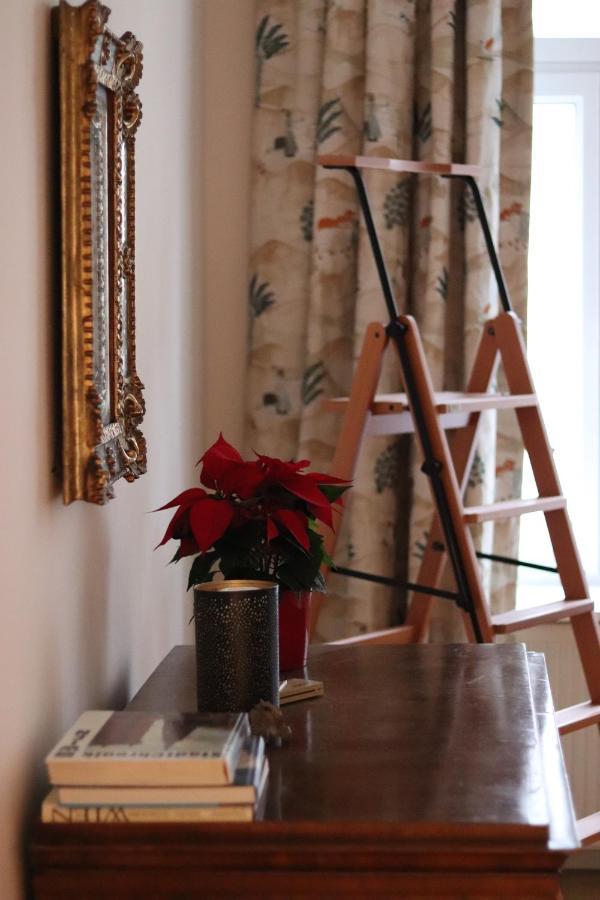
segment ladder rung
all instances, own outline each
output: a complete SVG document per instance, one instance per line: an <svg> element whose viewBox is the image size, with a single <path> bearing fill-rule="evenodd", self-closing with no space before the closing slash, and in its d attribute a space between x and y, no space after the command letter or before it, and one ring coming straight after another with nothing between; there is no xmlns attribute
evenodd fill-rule
<svg viewBox="0 0 600 900"><path fill-rule="evenodd" d="M521 394L517 395L505 394L452 392L448 391L435 393L435 406L438 413L476 412L488 409L511 409L529 407L537 405L537 398L535 394ZM388 415L401 413L409 410L409 404L405 393L394 393L392 394L377 394L369 408L372 415ZM348 404L350 398L344 397L327 399L323 401L323 408L332 411L342 411Z"/></svg>
<svg viewBox="0 0 600 900"><path fill-rule="evenodd" d="M405 160L372 156L328 155L319 155L316 160L319 165L332 168L367 168L398 172L425 174L456 175L478 177L483 173L481 167L477 166L453 163L441 163L421 161Z"/></svg>
<svg viewBox="0 0 600 900"><path fill-rule="evenodd" d="M388 395L376 395L372 403L370 404L369 409L372 414L383 415L402 413L408 410L408 402L405 394L390 394ZM330 411L344 411L350 401L348 397L325 398L322 403L322 409Z"/></svg>
<svg viewBox="0 0 600 900"><path fill-rule="evenodd" d="M557 726L561 734L569 733L595 724L600 722L600 704L593 703L592 701L587 701L572 706L557 710L555 714Z"/></svg>
<svg viewBox="0 0 600 900"><path fill-rule="evenodd" d="M537 394L462 393L443 392L436 395L436 409L440 412L475 412L490 409L512 409L537 406Z"/></svg>
<svg viewBox="0 0 600 900"><path fill-rule="evenodd" d="M400 413L409 410L409 403L406 394L400 393L394 394L380 394L376 395L370 407L370 412L374 415L387 415L395 413Z"/></svg>
<svg viewBox="0 0 600 900"><path fill-rule="evenodd" d="M576 821L576 832L580 842L584 845L594 843L600 838L600 812L597 812Z"/></svg>
<svg viewBox="0 0 600 900"><path fill-rule="evenodd" d="M464 522L469 523L477 523L514 517L538 511L548 512L554 510L563 509L567 506L564 496L554 496L550 497L541 497L530 499L519 499L478 506L464 508Z"/></svg>
<svg viewBox="0 0 600 900"><path fill-rule="evenodd" d="M503 634L533 627L543 623L559 621L566 618L570 618L593 610L593 601L588 599L580 600L565 600L545 605L529 608L512 610L492 616L492 626L495 634Z"/></svg>

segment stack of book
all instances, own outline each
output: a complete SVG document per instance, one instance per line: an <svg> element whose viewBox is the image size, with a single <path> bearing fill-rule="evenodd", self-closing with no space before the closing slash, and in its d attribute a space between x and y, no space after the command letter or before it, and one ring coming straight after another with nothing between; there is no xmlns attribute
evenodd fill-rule
<svg viewBox="0 0 600 900"><path fill-rule="evenodd" d="M137 711L86 711L45 759L52 788L42 805L42 821L55 823L88 822L207 822L251 821L261 817L268 776L268 767L263 738L251 736L246 714L167 714Z"/></svg>

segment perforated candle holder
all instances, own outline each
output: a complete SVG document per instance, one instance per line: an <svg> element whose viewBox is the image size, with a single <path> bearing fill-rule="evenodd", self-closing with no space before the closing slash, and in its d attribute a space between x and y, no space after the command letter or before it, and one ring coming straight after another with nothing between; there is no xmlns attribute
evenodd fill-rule
<svg viewBox="0 0 600 900"><path fill-rule="evenodd" d="M272 582L256 580L227 580L218 582L205 583L194 585L194 611L196 646L197 710L209 712L232 711L248 711L262 699L278 706L279 700L278 597L278 585Z"/></svg>

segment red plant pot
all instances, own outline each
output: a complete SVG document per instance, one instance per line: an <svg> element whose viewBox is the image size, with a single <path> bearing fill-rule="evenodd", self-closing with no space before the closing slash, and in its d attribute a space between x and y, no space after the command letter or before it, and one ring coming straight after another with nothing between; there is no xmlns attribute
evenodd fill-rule
<svg viewBox="0 0 600 900"><path fill-rule="evenodd" d="M281 672L302 668L306 665L308 647L309 627L310 591L306 591L297 593L290 590L285 590L280 593L279 610L279 667Z"/></svg>

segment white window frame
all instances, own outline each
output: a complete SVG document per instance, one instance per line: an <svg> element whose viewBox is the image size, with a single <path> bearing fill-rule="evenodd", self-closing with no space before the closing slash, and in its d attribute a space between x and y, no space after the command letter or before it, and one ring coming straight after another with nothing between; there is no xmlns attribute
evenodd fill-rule
<svg viewBox="0 0 600 900"><path fill-rule="evenodd" d="M584 328L584 408L591 411L590 430L587 436L585 466L590 475L591 502L595 503L596 523L600 526L600 214L600 38L541 38L534 41L535 76L534 95L537 100L574 102L582 114L578 116L582 131L580 145L582 149L582 216L583 220L582 281ZM556 583L556 578L533 570L519 569L519 605L548 602L548 586ZM588 574L592 596L600 610L600 571Z"/></svg>

